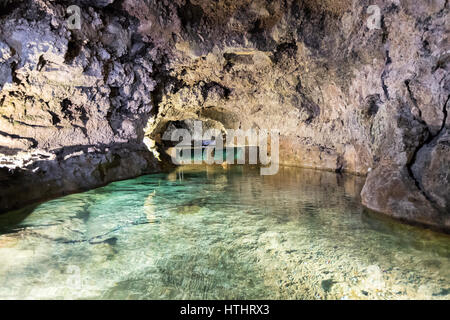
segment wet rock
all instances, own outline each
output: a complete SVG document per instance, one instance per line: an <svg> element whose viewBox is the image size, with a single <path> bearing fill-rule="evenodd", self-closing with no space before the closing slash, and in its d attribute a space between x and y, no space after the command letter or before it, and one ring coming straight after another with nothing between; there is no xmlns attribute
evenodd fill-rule
<svg viewBox="0 0 450 320"><path fill-rule="evenodd" d="M363 204L376 211L385 213L402 220L412 222L416 222L425 225L431 225L439 229L449 227L450 219L441 213L427 198L416 185L414 179L410 176L406 167L400 168L393 168L389 166L379 166L369 173L361 194L362 198Z"/></svg>
<svg viewBox="0 0 450 320"><path fill-rule="evenodd" d="M444 212L450 212L450 130L445 130L431 142L420 150L416 156L416 160L412 168L413 173L420 187L431 201L437 205Z"/></svg>

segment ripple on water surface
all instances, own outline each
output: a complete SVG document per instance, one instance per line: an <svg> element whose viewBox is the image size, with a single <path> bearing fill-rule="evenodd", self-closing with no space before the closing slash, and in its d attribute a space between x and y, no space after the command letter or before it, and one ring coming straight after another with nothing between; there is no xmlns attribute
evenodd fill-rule
<svg viewBox="0 0 450 320"><path fill-rule="evenodd" d="M0 298L173 299L408 299L450 299L450 240L448 236L397 223L367 211L360 204L359 194L364 180L357 177L302 169L282 168L277 176L259 176L259 170L246 167L236 167L226 170L219 167L203 168L181 168L169 174L157 174L114 183L102 188L64 197L0 216Z"/></svg>

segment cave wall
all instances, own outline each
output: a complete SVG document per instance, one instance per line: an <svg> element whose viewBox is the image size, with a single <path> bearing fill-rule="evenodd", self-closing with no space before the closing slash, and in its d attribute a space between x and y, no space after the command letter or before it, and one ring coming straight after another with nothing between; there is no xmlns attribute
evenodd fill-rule
<svg viewBox="0 0 450 320"><path fill-rule="evenodd" d="M76 189L78 184L86 188L160 169L157 161L144 145L144 136L158 145L169 121L192 119L214 122L226 129L280 129L280 164L315 168L368 175L361 199L367 207L405 220L450 229L450 120L448 116L450 86L449 69L448 16L449 4L446 0L408 1L402 0L370 1L292 0L280 1L220 0L216 1L184 0L167 1L133 0L72 1L24 0L6 8L0 19L0 88L0 140L4 163L12 163L0 178L4 195L28 181L46 182L53 193ZM71 4L80 5L82 14L82 30L68 30L65 21L68 15L64 10ZM379 30L367 27L369 5L378 5L382 16ZM3 195L0 207L8 207L7 201Z"/></svg>
<svg viewBox="0 0 450 320"><path fill-rule="evenodd" d="M116 7L104 8L110 1L98 1L98 6L90 7L87 2L78 3L82 9L82 30L68 30L66 20L69 16L65 9L74 3L67 1L14 1L4 6L0 21L0 46L2 55L0 61L0 189L0 207L2 211L21 206L25 203L100 186L112 181L134 177L159 170L159 164L143 142L144 129L153 109L151 94L157 83L152 77L154 60L148 57L147 52L149 45L142 42L137 32L139 22Z"/></svg>

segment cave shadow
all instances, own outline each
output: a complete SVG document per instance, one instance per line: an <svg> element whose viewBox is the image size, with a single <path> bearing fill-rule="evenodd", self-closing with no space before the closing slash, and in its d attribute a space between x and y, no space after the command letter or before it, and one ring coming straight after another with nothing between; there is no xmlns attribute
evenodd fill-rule
<svg viewBox="0 0 450 320"><path fill-rule="evenodd" d="M38 154L34 160L23 168L14 168L0 167L0 214L19 209L31 204L48 200L74 193L83 192L95 188L101 187L115 181L134 178L138 176L161 171L160 164L152 153L147 148L144 143L137 144L123 143L108 145L78 145L48 150L56 156L51 160L45 153L41 159ZM146 165L135 169L136 174L124 174L130 161L134 160L133 155L137 155L146 161ZM32 207L17 214L18 221L32 212ZM84 172L82 168L87 163L91 166ZM114 177L114 170L120 170L116 180ZM89 152L88 148L94 148L94 152Z"/></svg>
<svg viewBox="0 0 450 320"><path fill-rule="evenodd" d="M27 206L23 208L8 212L4 213L0 213L0 235L14 233L19 229L18 227L27 217L33 213L36 208L40 205L40 203L36 203Z"/></svg>

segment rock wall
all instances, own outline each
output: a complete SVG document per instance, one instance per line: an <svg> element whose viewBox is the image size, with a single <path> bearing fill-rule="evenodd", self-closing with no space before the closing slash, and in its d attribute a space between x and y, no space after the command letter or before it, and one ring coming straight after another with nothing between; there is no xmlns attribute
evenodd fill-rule
<svg viewBox="0 0 450 320"><path fill-rule="evenodd" d="M153 75L153 62L147 55L148 44L143 43L136 32L139 23L120 10L113 8L103 8L109 1L97 1L99 7L90 7L82 5L82 30L68 30L66 20L68 16L66 9L72 3L61 1L14 1L4 6L0 21L0 89L0 164L2 168L0 172L0 209L7 210L36 200L100 186L112 181L134 177L145 173L159 171L159 164L143 143L144 130L153 108L151 93L156 85Z"/></svg>
<svg viewBox="0 0 450 320"><path fill-rule="evenodd" d="M350 172L368 176L361 198L367 207L405 220L450 230L450 120L448 114L450 92L448 26L449 3L445 0L409 1L403 0L315 0L264 1L260 0L177 0L171 1L131 0L75 1L23 0L4 7L0 20L0 88L0 136L4 161L9 169L1 179L6 195L15 183L46 181L54 192L75 189L79 183L85 188L159 169L157 162L142 141L161 143L161 136L172 121L199 119L223 129L280 129L280 164ZM80 30L68 30L66 8L73 4L81 6L82 26ZM375 4L380 10L379 28L369 28L367 21L373 17L366 9ZM45 170L44 162L58 168ZM38 190L31 200L39 198ZM17 178L17 171L25 178Z"/></svg>

